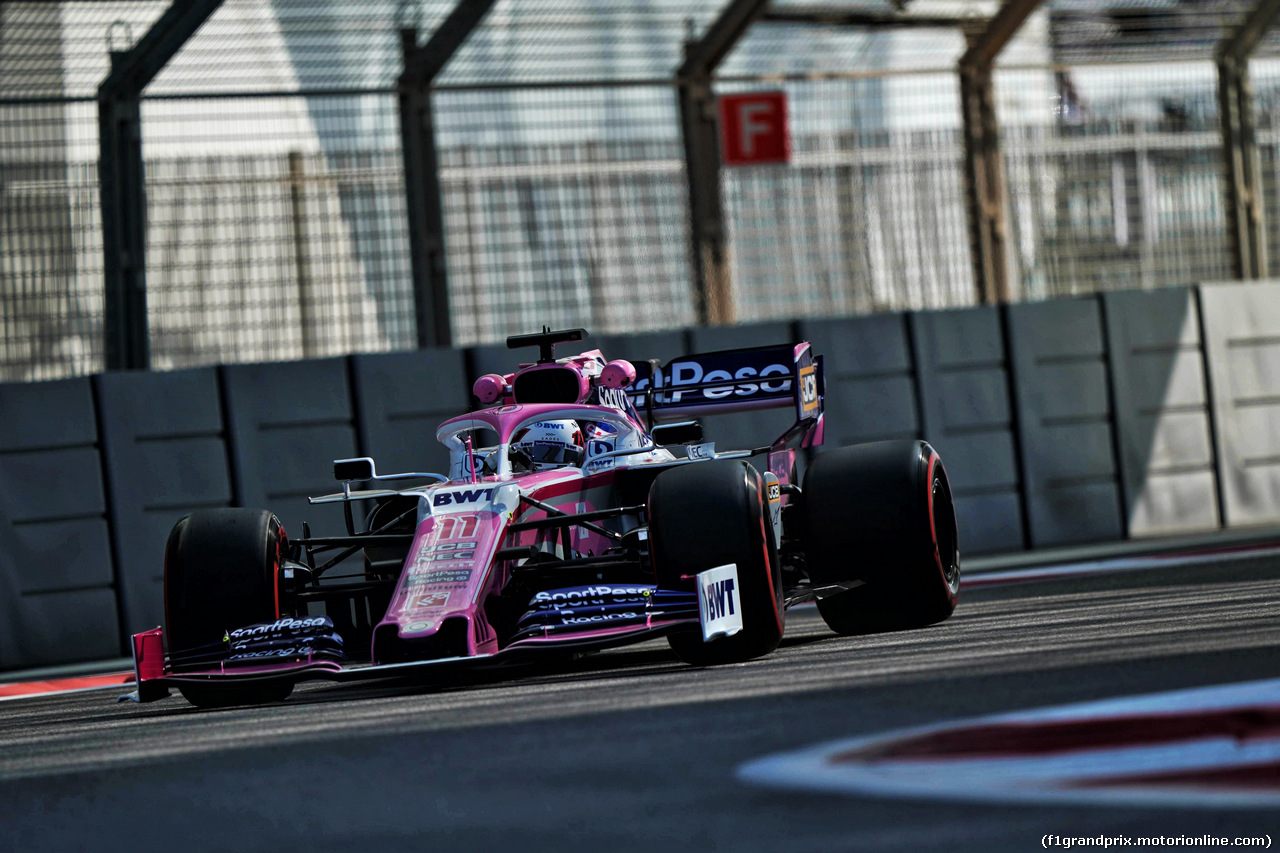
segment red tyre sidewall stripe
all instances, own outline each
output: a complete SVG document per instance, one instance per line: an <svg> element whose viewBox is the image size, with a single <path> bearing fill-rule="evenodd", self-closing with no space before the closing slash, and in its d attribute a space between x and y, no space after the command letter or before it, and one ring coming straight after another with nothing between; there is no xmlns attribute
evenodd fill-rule
<svg viewBox="0 0 1280 853"><path fill-rule="evenodd" d="M274 597L275 620L281 619L280 596L280 577L281 547L282 541L288 541L282 523L273 515L272 520L276 529L275 544L275 551L272 574L272 582Z"/></svg>
<svg viewBox="0 0 1280 853"><path fill-rule="evenodd" d="M938 458L936 454L931 453L928 461L926 481L928 516L934 560L945 580L945 570L942 564L938 543L934 507L933 475L935 464Z"/></svg>
<svg viewBox="0 0 1280 853"><path fill-rule="evenodd" d="M932 547L935 563L939 570L949 600L955 600L956 594L951 591L951 585L946 575L946 571L941 558L937 534L934 507L934 500L933 477L935 465L939 462L940 458L935 452L931 452L929 457L926 481L928 513Z"/></svg>

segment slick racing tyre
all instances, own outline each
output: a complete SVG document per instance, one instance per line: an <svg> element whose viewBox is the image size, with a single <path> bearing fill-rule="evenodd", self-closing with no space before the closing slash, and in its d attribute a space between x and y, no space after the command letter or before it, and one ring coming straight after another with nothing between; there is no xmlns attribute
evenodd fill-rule
<svg viewBox="0 0 1280 853"><path fill-rule="evenodd" d="M781 640L785 617L779 559L767 513L764 483L756 469L743 460L725 460L685 465L660 473L654 480L648 499L650 553L659 588L694 590L696 573L731 563L736 563L744 626L738 634L704 642L699 631L669 635L669 644L684 661L697 666L741 662L773 652Z"/></svg>
<svg viewBox="0 0 1280 853"><path fill-rule="evenodd" d="M280 561L287 551L287 537L277 517L264 510L233 508L196 511L178 520L167 540L164 565L165 631L174 671L201 667L202 651L219 649L226 631L279 618L277 578ZM283 700L292 690L292 684L275 682L261 685L180 685L180 693L196 706L209 707Z"/></svg>
<svg viewBox="0 0 1280 853"><path fill-rule="evenodd" d="M840 634L854 634L922 627L946 619L955 609L960 585L960 563L955 516L949 483L940 458L926 442L913 440L882 442L838 448L819 455L809 467L803 487L806 562L814 587L861 580L864 584L818 601L818 610L830 628Z"/></svg>

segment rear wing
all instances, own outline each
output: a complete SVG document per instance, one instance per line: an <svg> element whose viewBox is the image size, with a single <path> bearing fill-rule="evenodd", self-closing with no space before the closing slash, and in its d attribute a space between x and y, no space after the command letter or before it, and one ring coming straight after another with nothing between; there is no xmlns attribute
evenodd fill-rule
<svg viewBox="0 0 1280 853"><path fill-rule="evenodd" d="M814 356L809 342L681 356L662 367L657 361L635 364L637 380L626 390L636 408L647 415L650 424L705 415L773 408L795 407L798 424L819 419L823 410L824 381L821 356Z"/></svg>

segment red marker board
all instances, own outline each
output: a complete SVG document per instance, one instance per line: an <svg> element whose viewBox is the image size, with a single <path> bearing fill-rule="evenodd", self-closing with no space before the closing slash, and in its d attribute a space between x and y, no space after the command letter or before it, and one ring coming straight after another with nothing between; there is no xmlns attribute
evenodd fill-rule
<svg viewBox="0 0 1280 853"><path fill-rule="evenodd" d="M720 99L722 158L725 165L744 165L788 163L790 154L790 140L787 123L786 94L780 91L722 95Z"/></svg>

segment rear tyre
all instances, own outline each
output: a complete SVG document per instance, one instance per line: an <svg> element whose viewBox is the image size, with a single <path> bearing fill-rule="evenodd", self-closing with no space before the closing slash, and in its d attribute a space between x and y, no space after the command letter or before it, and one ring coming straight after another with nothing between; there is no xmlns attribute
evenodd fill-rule
<svg viewBox="0 0 1280 853"><path fill-rule="evenodd" d="M232 508L196 511L180 519L170 533L165 552L164 581L166 635L173 670L202 668L210 659L201 653L220 650L226 632L242 626L279 619L280 609L277 581L280 562L288 547L288 539L277 517L264 510ZM180 693L196 706L209 707L277 701L288 697L293 685L275 682L261 685L180 685Z"/></svg>
<svg viewBox="0 0 1280 853"><path fill-rule="evenodd" d="M883 442L839 448L819 455L810 466L804 482L806 561L814 587L861 580L864 585L818 601L818 610L830 628L840 634L857 634L921 627L947 619L957 604L960 581L960 562L956 521L949 483L940 458L926 442L913 440Z"/></svg>
<svg viewBox="0 0 1280 853"><path fill-rule="evenodd" d="M659 588L696 590L695 574L729 563L737 564L744 628L736 635L703 642L700 632L669 635L669 643L683 661L700 666L740 662L770 653L780 644L785 618L780 565L766 509L764 482L754 467L741 460L725 460L685 465L660 473L655 479L648 498L650 554Z"/></svg>

